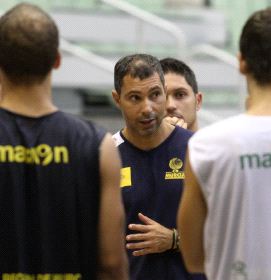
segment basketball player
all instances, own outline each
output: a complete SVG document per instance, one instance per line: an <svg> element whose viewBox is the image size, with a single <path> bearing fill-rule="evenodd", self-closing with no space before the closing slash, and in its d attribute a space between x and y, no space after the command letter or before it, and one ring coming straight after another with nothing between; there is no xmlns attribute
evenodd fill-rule
<svg viewBox="0 0 271 280"><path fill-rule="evenodd" d="M2 85L2 99L0 107L0 248L0 279L60 279L64 280L115 279L127 279L126 258L124 247L123 223L124 215L119 188L119 176L120 160L111 136L93 124L73 117L58 110L51 100L51 82L52 70L60 66L60 56L58 50L58 30L50 16L36 6L28 4L19 4L4 14L0 19L0 78Z"/></svg>
<svg viewBox="0 0 271 280"><path fill-rule="evenodd" d="M271 208L270 204L271 192L270 186L271 178L271 105L271 35L271 8L254 12L244 25L240 39L240 52L239 59L240 71L246 78L248 93L247 108L245 113L217 123L198 131L189 143L189 160L187 164L185 189L178 217L181 240L180 244L188 270L195 272L206 271L207 278L211 280L230 279L251 279L256 280L271 279L270 261L271 257L270 237L271 233Z"/></svg>

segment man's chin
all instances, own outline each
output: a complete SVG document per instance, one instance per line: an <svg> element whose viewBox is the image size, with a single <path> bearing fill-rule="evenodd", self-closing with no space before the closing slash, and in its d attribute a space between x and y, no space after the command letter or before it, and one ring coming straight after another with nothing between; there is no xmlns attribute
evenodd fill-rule
<svg viewBox="0 0 271 280"><path fill-rule="evenodd" d="M139 135L142 137L148 137L153 135L154 134L155 134L156 129L152 128L148 128L148 129L141 130L139 131Z"/></svg>

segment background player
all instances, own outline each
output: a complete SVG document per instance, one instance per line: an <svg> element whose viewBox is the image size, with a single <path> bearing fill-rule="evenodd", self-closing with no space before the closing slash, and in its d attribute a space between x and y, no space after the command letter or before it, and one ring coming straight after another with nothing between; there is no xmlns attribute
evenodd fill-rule
<svg viewBox="0 0 271 280"><path fill-rule="evenodd" d="M198 128L197 111L201 108L202 102L202 93L198 91L198 86L195 75L191 68L186 64L182 61L172 58L165 58L160 61L164 74L165 78L165 82L167 90L167 113L169 117L176 117L183 120L187 124L187 128L192 131L196 131Z"/></svg>

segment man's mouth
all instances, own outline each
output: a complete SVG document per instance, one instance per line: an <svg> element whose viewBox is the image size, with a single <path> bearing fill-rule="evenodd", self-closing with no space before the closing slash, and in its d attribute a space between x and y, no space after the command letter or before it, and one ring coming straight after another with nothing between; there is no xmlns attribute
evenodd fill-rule
<svg viewBox="0 0 271 280"><path fill-rule="evenodd" d="M147 119L143 119L139 121L142 125L146 126L150 126L151 125L155 122L155 118L149 118Z"/></svg>
<svg viewBox="0 0 271 280"><path fill-rule="evenodd" d="M176 113L170 113L168 114L167 115L167 116L172 117L176 117L180 119L183 119L184 121L184 117L180 114Z"/></svg>

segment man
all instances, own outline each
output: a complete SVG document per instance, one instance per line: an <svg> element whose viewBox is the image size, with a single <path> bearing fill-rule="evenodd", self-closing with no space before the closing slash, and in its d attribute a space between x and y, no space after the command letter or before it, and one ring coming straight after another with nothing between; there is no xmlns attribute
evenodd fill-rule
<svg viewBox="0 0 271 280"><path fill-rule="evenodd" d="M167 113L169 117L176 117L179 119L183 119L186 124L188 129L192 131L196 131L198 129L197 112L200 108L202 104L202 93L198 91L198 87L195 75L191 68L183 62L179 60L172 58L165 58L160 61L164 74L165 78L165 82L167 89Z"/></svg>
<svg viewBox="0 0 271 280"><path fill-rule="evenodd" d="M166 103L167 116L165 120L174 125L178 125L184 128L186 128L194 132L198 130L197 111L201 108L202 102L202 93L198 91L198 86L196 78L194 73L192 69L186 64L182 61L178 60L174 58L165 58L160 61L164 74L166 87L167 97L167 105ZM206 279L206 277L202 274L193 274L194 279Z"/></svg>
<svg viewBox="0 0 271 280"><path fill-rule="evenodd" d="M181 230L181 247L188 269L195 272L205 271L209 280L228 279L251 279L256 280L271 279L270 261L271 257L270 237L271 233L271 209L270 205L271 157L270 151L271 135L271 58L270 54L271 44L271 8L253 13L243 28L240 40L240 53L239 58L240 72L246 76L248 96L246 113L217 123L196 133L189 144L189 163L187 161L185 189L178 216L179 226Z"/></svg>
<svg viewBox="0 0 271 280"><path fill-rule="evenodd" d="M28 4L19 4L3 15L0 20L0 78L2 85L2 99L0 107L0 234L0 267L1 279L85 279L127 279L126 259L122 227L124 215L119 188L119 175L120 161L111 136L91 123L77 119L58 110L51 102L51 76L53 68L57 68L61 62L58 50L58 30L52 19L38 7Z"/></svg>
<svg viewBox="0 0 271 280"><path fill-rule="evenodd" d="M176 229L176 219L177 209L182 190L182 184L184 177L183 166L186 144L192 133L182 128L173 126L164 120L166 104L165 86L163 72L159 62L154 56L143 54L136 54L121 58L115 66L114 80L115 84L115 89L112 94L115 102L122 112L125 122L125 128L113 136L121 154L123 166L121 173L122 178L121 183L122 191L126 214L127 234L126 238L130 267L130 276L132 280L158 279L173 280L191 279L183 265L181 254L176 249L178 241L178 235Z"/></svg>

